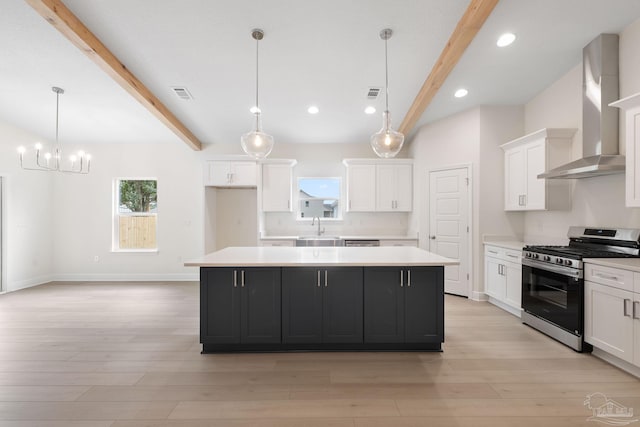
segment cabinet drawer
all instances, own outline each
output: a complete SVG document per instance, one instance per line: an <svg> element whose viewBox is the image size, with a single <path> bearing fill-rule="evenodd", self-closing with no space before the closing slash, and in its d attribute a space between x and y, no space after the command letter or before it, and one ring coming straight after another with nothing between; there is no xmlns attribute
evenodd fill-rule
<svg viewBox="0 0 640 427"><path fill-rule="evenodd" d="M522 255L521 251L503 248L495 246L485 245L485 256L496 258L502 261L513 262L511 263L521 264L521 259Z"/></svg>
<svg viewBox="0 0 640 427"><path fill-rule="evenodd" d="M264 239L260 240L260 246L267 247L273 247L278 246L287 247L291 247L295 246L295 242L294 240L282 239Z"/></svg>
<svg viewBox="0 0 640 427"><path fill-rule="evenodd" d="M634 291L634 273L631 271L597 265L586 263L585 266L585 280L604 285L610 286L629 291Z"/></svg>

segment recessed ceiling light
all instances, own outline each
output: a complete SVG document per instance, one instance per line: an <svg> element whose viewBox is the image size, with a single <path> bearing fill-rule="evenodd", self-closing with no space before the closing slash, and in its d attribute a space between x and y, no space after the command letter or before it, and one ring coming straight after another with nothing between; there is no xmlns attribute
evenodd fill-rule
<svg viewBox="0 0 640 427"><path fill-rule="evenodd" d="M503 47L507 46L511 44L515 41L516 37L513 33L503 33L498 39L496 43L498 47Z"/></svg>
<svg viewBox="0 0 640 427"><path fill-rule="evenodd" d="M461 88L455 91L454 95L456 98L460 98L464 97L468 94L468 90L464 89L465 88Z"/></svg>
<svg viewBox="0 0 640 427"><path fill-rule="evenodd" d="M261 110L256 106L252 106L250 109L250 111L252 114L261 113Z"/></svg>
<svg viewBox="0 0 640 427"><path fill-rule="evenodd" d="M366 107L364 111L365 111L366 114L374 114L376 112L376 108L372 106L367 106L369 107Z"/></svg>
<svg viewBox="0 0 640 427"><path fill-rule="evenodd" d="M307 111L308 111L309 114L315 114L319 113L319 108L316 106L310 106Z"/></svg>

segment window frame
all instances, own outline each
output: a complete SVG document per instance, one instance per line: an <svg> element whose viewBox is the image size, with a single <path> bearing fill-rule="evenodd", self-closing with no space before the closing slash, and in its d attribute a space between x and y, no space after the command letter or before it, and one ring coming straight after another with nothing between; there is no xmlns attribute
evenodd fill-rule
<svg viewBox="0 0 640 427"><path fill-rule="evenodd" d="M157 193L159 180L155 177L119 177L113 179L112 210L112 252L125 253L157 253L159 248L158 239L158 216L159 210L157 202ZM123 181L156 181L156 212L120 212L120 183ZM134 217L138 216L143 217L155 216L155 236L156 244L155 248L120 248L120 226L119 221L122 216L127 217Z"/></svg>
<svg viewBox="0 0 640 427"><path fill-rule="evenodd" d="M300 184L301 180L310 179L326 179L337 180L339 189L337 217L320 217L321 221L330 221L334 222L343 220L344 204L344 200L343 177L339 176L301 176L296 179L295 198L296 202L295 204L296 208L295 213L296 217L296 221L305 222L311 222L314 217L301 217L301 202L306 199L300 198L301 189L300 188Z"/></svg>

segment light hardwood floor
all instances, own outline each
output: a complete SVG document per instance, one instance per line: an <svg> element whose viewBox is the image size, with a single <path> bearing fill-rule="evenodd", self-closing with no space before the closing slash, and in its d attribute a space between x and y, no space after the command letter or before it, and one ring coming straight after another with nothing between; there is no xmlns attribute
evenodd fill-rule
<svg viewBox="0 0 640 427"><path fill-rule="evenodd" d="M176 426L205 427L298 427L541 426L545 427L599 425L586 420L593 412L583 405L586 396L596 391L640 413L640 381L590 355L579 354L520 323L516 318L487 303L479 303L452 296L446 297L446 342L442 353L405 352L228 354L201 355L198 340L198 288L196 283L53 283L0 296L0 427L109 427Z"/></svg>

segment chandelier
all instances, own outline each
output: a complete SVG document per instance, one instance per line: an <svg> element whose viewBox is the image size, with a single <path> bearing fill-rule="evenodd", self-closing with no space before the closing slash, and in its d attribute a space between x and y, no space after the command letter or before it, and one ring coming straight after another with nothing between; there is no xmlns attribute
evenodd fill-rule
<svg viewBox="0 0 640 427"><path fill-rule="evenodd" d="M70 155L67 160L63 159L63 153L58 139L59 127L59 98L61 94L64 94L64 90L58 87L52 87L52 91L56 94L56 110L55 133L55 145L52 150L43 153L44 148L42 143L36 143L34 147L35 152L28 152L24 146L18 147L19 160L21 168L26 170L51 171L80 174L88 174L90 170L91 156L83 151L79 151L75 154ZM25 165L25 157L32 156L34 158Z"/></svg>

